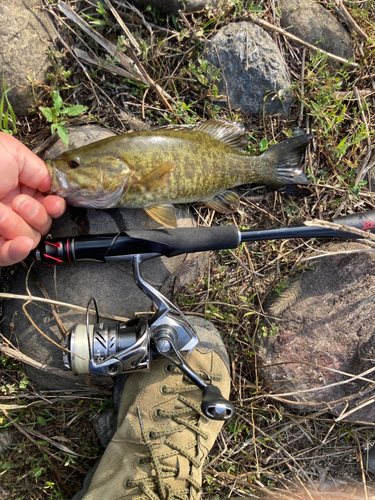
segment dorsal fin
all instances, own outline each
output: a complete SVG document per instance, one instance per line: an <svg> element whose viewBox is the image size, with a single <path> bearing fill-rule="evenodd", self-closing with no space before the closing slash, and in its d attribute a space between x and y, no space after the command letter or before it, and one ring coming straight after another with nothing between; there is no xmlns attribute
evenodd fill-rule
<svg viewBox="0 0 375 500"><path fill-rule="evenodd" d="M236 123L223 120L210 120L195 127L195 130L199 130L206 133L210 135L216 139L221 141L227 144L231 147L238 152L242 152L247 145L247 141L245 129L243 126Z"/></svg>

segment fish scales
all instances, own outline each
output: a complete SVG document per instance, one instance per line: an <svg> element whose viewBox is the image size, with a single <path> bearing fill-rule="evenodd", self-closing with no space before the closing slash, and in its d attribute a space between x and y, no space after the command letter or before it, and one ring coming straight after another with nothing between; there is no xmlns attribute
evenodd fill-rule
<svg viewBox="0 0 375 500"><path fill-rule="evenodd" d="M258 157L251 156L242 152L247 141L244 128L233 123L220 120L211 120L193 128L173 126L162 127L149 131L135 132L113 137L67 152L52 160L46 161L51 177L51 192L65 197L68 203L78 206L98 208L122 207L127 208L143 208L156 220L169 227L173 227L177 224L172 203L204 202L207 206L223 212L236 209L239 205L239 197L228 189L244 184L254 183L270 185L276 189L288 185L307 184L308 180L298 165L303 151L312 137L304 134L275 145Z"/></svg>
<svg viewBox="0 0 375 500"><path fill-rule="evenodd" d="M142 207L144 202L149 202L151 194L153 202L164 202L166 195L175 203L185 203L208 199L222 191L223 186L233 186L245 183L252 182L255 177L255 172L244 168L245 162L252 161L256 164L257 158L234 153L230 147L212 138L206 133L203 141L200 133L186 130L177 134L167 130L164 137L154 137L159 140L149 142L147 137L145 142L138 134L128 138L124 136L124 150L126 147L126 162L129 167L142 177L153 170L156 165L160 165L168 161L174 161L174 167L170 173L167 183L159 190L140 196L136 189L123 193L122 206Z"/></svg>

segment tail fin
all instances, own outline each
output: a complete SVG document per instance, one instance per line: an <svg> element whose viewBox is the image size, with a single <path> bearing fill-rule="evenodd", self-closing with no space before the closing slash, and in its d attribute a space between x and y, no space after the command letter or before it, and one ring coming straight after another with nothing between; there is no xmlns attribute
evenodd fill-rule
<svg viewBox="0 0 375 500"><path fill-rule="evenodd" d="M304 173L299 167L302 155L306 147L313 137L308 134L302 134L289 139L273 146L262 154L262 158L273 165L273 174L267 184L276 189L289 185L308 185L309 181Z"/></svg>

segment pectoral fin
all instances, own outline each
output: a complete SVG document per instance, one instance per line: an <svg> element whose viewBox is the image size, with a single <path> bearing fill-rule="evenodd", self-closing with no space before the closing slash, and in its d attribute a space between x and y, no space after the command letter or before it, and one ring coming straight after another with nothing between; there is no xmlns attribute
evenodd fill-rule
<svg viewBox="0 0 375 500"><path fill-rule="evenodd" d="M166 227L173 228L177 227L176 211L173 205L169 204L162 205L156 205L143 208L149 216L159 223Z"/></svg>
<svg viewBox="0 0 375 500"><path fill-rule="evenodd" d="M168 179L171 171L174 167L174 161L168 161L157 167L140 179L134 186L135 189L144 192L150 192L155 191L159 189L164 186Z"/></svg>
<svg viewBox="0 0 375 500"><path fill-rule="evenodd" d="M237 194L231 191L227 190L221 193L212 199L208 201L203 201L206 206L219 212L224 213L237 210L240 204L240 200Z"/></svg>

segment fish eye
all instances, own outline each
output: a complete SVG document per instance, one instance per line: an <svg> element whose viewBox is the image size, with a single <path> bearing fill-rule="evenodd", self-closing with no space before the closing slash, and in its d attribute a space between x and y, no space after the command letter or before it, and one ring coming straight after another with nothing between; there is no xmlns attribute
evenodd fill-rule
<svg viewBox="0 0 375 500"><path fill-rule="evenodd" d="M77 168L80 165L78 160L73 159L68 161L67 162L68 166L73 169Z"/></svg>

